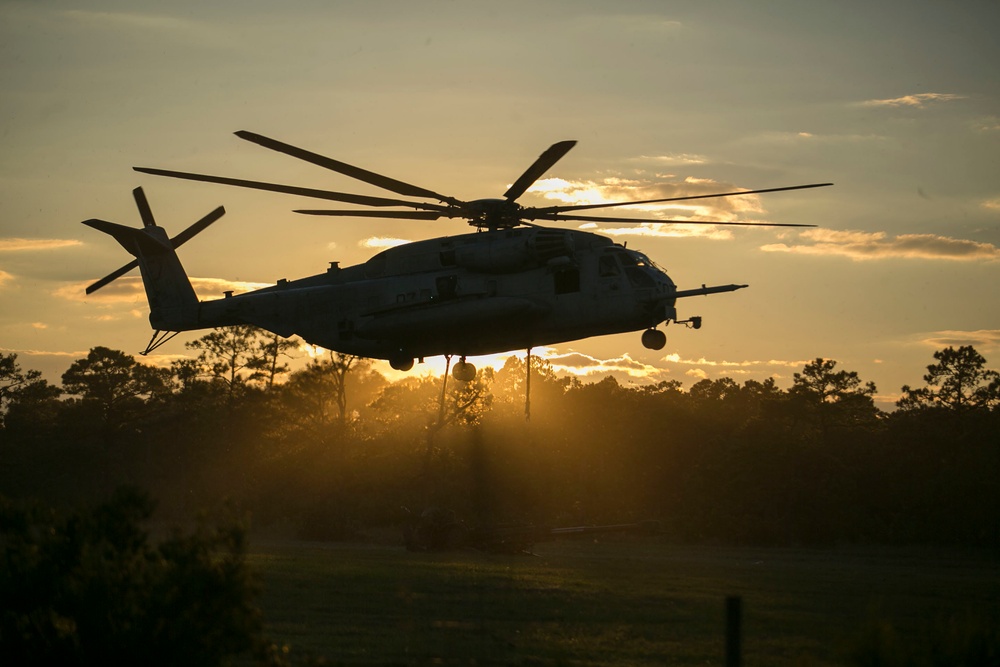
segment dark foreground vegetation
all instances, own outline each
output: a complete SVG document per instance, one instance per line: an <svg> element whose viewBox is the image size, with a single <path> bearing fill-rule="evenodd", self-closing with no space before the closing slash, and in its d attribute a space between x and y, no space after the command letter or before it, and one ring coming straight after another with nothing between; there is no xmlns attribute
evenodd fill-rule
<svg viewBox="0 0 1000 667"><path fill-rule="evenodd" d="M0 495L6 496L0 529L3 657L45 656L66 664L100 664L119 659L155 664L138 653L101 653L110 650L154 649L162 664L218 664L230 658L280 664L290 657L263 637L265 626L278 638L348 663L476 662L480 664L703 664L719 631L706 615L728 594L746 594L748 609L758 608L759 664L791 664L795 656L870 665L994 664L997 656L997 552L1000 542L1000 378L971 346L937 351L921 388L904 387L896 412L883 413L873 405L874 385L822 358L808 363L785 391L770 381L703 380L684 392L677 382L625 388L610 378L590 385L559 378L538 358L531 361L531 421L524 419L525 362L515 358L497 373L487 368L472 383L419 376L391 384L361 359L331 354L291 374L284 362L290 344L245 326L215 331L188 345L200 356L158 370L122 352L99 347L72 363L55 388L8 353L0 356ZM470 525L527 524L554 526L659 521L659 536L565 552L551 545L554 560L517 562L468 552L459 556L407 555L398 547L325 550L279 547L248 552L242 524L226 520L215 529L192 523L197 512L225 500L253 519L254 528L298 540L355 542L397 532L409 508L450 507ZM823 611L849 607L855 630L865 627L857 601L879 599L862 593L857 582L882 582L897 565L913 576L915 598L899 603L930 624L918 628L909 612L868 623L868 633L839 653L845 622L791 644L768 645L783 623L827 624ZM739 554L736 569L777 561L776 570L756 583L696 569L723 554ZM938 560L906 561L900 546L978 554L978 564L956 572ZM178 523L194 528L153 539L148 531L152 502L143 492L114 491L124 483L144 488L158 501L157 526ZM897 550L882 572L843 554L862 545ZM382 653L350 653L366 633L380 633ZM249 565L263 576L265 622L260 619ZM671 559L672 550L697 555L686 565ZM789 550L821 547L802 562ZM802 585L781 594L783 576ZM746 553L767 546L752 563Z"/></svg>
<svg viewBox="0 0 1000 667"><path fill-rule="evenodd" d="M15 354L0 357L0 494L66 506L105 499L122 482L145 488L158 500L162 518L179 521L225 497L253 515L254 526L283 525L305 539L340 539L405 520L403 508L450 507L470 524L527 523L556 526L658 520L665 535L680 541L781 545L926 544L1000 548L1000 380L972 346L936 352L922 387L904 389L896 411L881 413L871 400L877 388L828 359L807 363L786 391L769 381L702 380L685 392L677 382L624 388L611 378L591 384L556 377L544 363L533 357L530 422L524 416L525 362L513 357L501 371L483 370L472 383L449 380L443 397L441 378L413 377L390 384L361 359L332 354L290 374L284 362L290 344L247 326L214 331L189 345L200 356L158 370L122 352L99 347L71 364L58 388L20 367Z"/></svg>
<svg viewBox="0 0 1000 667"><path fill-rule="evenodd" d="M260 540L248 548L243 524L231 516L215 528L205 522L192 532L172 531L155 538L146 530L151 503L142 493L122 488L105 504L63 512L5 504L0 509L0 663L15 665L311 665L721 665L724 645L723 599L736 594L744 601L742 654L747 665L927 667L957 665L991 667L1000 663L1000 578L996 560L987 554L955 548L861 547L819 549L680 545L649 536L622 536L538 545L532 558L467 551L411 554L395 544Z"/></svg>

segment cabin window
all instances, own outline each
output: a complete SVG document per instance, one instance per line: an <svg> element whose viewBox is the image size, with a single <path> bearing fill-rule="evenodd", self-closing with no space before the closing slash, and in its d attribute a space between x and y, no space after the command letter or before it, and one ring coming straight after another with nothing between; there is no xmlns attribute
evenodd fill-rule
<svg viewBox="0 0 1000 667"><path fill-rule="evenodd" d="M438 298L445 300L455 298L457 295L458 279L457 275L440 276L436 280L436 285L438 296Z"/></svg>
<svg viewBox="0 0 1000 667"><path fill-rule="evenodd" d="M568 268L554 272L554 288L556 294L562 294L575 293L580 291L580 277L579 270L575 268Z"/></svg>

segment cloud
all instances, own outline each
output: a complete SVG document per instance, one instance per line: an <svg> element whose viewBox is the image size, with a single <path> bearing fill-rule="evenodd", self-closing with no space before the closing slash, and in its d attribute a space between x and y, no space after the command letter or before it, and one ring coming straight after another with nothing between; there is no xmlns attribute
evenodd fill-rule
<svg viewBox="0 0 1000 667"><path fill-rule="evenodd" d="M213 278L203 278L191 277L190 281L197 294L202 298L207 294L222 297L226 291L232 291L237 294L248 292L267 287L273 286L273 283L262 283L242 281L233 281L225 279Z"/></svg>
<svg viewBox="0 0 1000 667"><path fill-rule="evenodd" d="M1000 260L1000 248L989 243L958 239L930 234L907 234L890 237L885 232L865 232L849 230L837 230L818 229L799 232L799 239L805 243L791 245L784 243L768 244L759 248L766 252L782 252L813 255L832 255L845 256L855 260L870 260L894 258L921 259L938 259L958 261L985 261Z"/></svg>
<svg viewBox="0 0 1000 667"><path fill-rule="evenodd" d="M11 353L15 353L21 356L35 356L46 357L69 358L87 357L88 351L49 351L30 349L22 349L0 348L0 352Z"/></svg>
<svg viewBox="0 0 1000 667"><path fill-rule="evenodd" d="M83 245L81 241L69 239L35 239L13 238L2 238L0 241L0 252L12 252L29 251L48 250Z"/></svg>
<svg viewBox="0 0 1000 667"><path fill-rule="evenodd" d="M677 165L702 165L709 162L708 158L702 155L682 153L683 154L668 154L652 156L642 155L631 159L631 161L644 162L649 162L662 165L676 166Z"/></svg>
<svg viewBox="0 0 1000 667"><path fill-rule="evenodd" d="M721 361L709 360L703 357L698 359L683 359L676 353L666 355L663 360L669 363L674 363L683 365L717 367L728 369L734 369L762 367L783 367L802 368L813 360L783 360L773 359L767 360Z"/></svg>
<svg viewBox="0 0 1000 667"><path fill-rule="evenodd" d="M1000 212L1000 197L995 199L988 200L981 202L981 207L991 211L995 211Z"/></svg>
<svg viewBox="0 0 1000 667"><path fill-rule="evenodd" d="M619 357L608 359L600 359L578 352L571 352L544 357L557 373L563 372L580 377L609 374L623 375L633 379L656 380L666 375L668 371L633 359L626 353Z"/></svg>
<svg viewBox="0 0 1000 667"><path fill-rule="evenodd" d="M886 137L881 135L873 134L820 134L804 131L767 131L748 138L744 141L755 144L778 144L783 146L798 145L833 145L866 143L886 141Z"/></svg>
<svg viewBox="0 0 1000 667"><path fill-rule="evenodd" d="M14 276L8 272L0 270L0 288L5 287L8 283L13 282Z"/></svg>
<svg viewBox="0 0 1000 667"><path fill-rule="evenodd" d="M1000 330L977 330L973 331L943 330L928 334L922 338L921 343L939 349L947 347L958 347L968 345L981 349L995 349L1000 347Z"/></svg>
<svg viewBox="0 0 1000 667"><path fill-rule="evenodd" d="M944 102L965 99L967 96L948 93L919 93L890 99L874 99L861 102L861 106L874 107L907 107L922 108L929 103Z"/></svg>
<svg viewBox="0 0 1000 667"><path fill-rule="evenodd" d="M53 292L54 296L68 300L93 302L106 305L124 303L132 303L138 301L145 303L145 290L140 276L125 276L114 281L93 294L87 295L85 289L92 281L75 282L61 286ZM197 294L201 297L207 294L221 297L225 291L231 290L240 293L271 286L271 283L259 283L236 281L214 278L204 278L190 277L190 281Z"/></svg>
<svg viewBox="0 0 1000 667"><path fill-rule="evenodd" d="M370 237L359 242L359 246L367 248L380 249L385 249L404 245L411 242L410 240L388 237Z"/></svg>
<svg viewBox="0 0 1000 667"><path fill-rule="evenodd" d="M614 14L599 13L601 14L586 14L576 18L577 22L587 28L599 31L603 34L608 34L610 25L615 32L619 30L650 33L655 36L674 32L683 28L683 23L677 20L665 18L659 14L630 13Z"/></svg>
<svg viewBox="0 0 1000 667"><path fill-rule="evenodd" d="M1000 131L1000 117L996 116L988 116L976 120L972 122L973 129L979 132L993 132Z"/></svg>
<svg viewBox="0 0 1000 667"><path fill-rule="evenodd" d="M79 24L91 27L99 27L116 30L144 30L173 33L179 32L204 34L208 32L208 28L197 22L172 16L130 12L115 12L72 9L62 11L61 15Z"/></svg>
<svg viewBox="0 0 1000 667"><path fill-rule="evenodd" d="M631 236L636 237L655 237L688 238L694 237L707 238L713 240L729 240L733 238L732 230L711 225L672 224L644 223L628 227L609 227L593 223L580 224L580 229L594 230L603 235L613 237Z"/></svg>

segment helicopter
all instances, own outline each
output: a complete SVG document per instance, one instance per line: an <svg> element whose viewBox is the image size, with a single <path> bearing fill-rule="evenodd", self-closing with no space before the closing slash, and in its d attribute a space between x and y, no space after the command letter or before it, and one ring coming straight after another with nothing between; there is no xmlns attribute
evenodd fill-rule
<svg viewBox="0 0 1000 667"><path fill-rule="evenodd" d="M143 226L138 229L94 218L82 223L114 237L136 259L87 287L88 295L138 266L148 300L153 334L143 354L148 354L181 332L249 323L286 338L296 334L310 344L349 355L387 360L393 369L407 371L428 356L460 357L451 374L458 380L470 381L477 370L465 357L557 344L602 335L641 331L642 346L658 351L666 345L666 334L657 327L672 323L701 328L701 316L677 319L677 299L735 291L748 285L730 284L679 289L667 273L644 254L589 231L551 227L540 223L667 223L797 227L815 226L787 223L707 222L582 215L586 210L825 187L823 183L624 202L530 207L516 201L577 143L563 140L546 149L499 198L463 200L376 173L250 131L236 131L237 137L410 199L363 195L282 184L134 166L134 170L146 174L296 195L366 207L341 209L297 209L296 213L321 216L427 220L464 218L475 232L411 242L381 251L362 264L342 267L335 261L322 273L239 294L227 290L221 299L199 301L175 250L225 214L221 205L173 238L157 225L142 187L132 190Z"/></svg>

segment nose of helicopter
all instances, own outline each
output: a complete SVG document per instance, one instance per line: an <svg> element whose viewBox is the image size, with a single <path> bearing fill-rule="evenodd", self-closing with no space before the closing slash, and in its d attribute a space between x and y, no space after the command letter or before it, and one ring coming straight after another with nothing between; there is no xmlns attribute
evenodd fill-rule
<svg viewBox="0 0 1000 667"><path fill-rule="evenodd" d="M664 296L672 294L676 291L676 286L664 269L657 268L656 273L655 280L659 291L664 294Z"/></svg>

